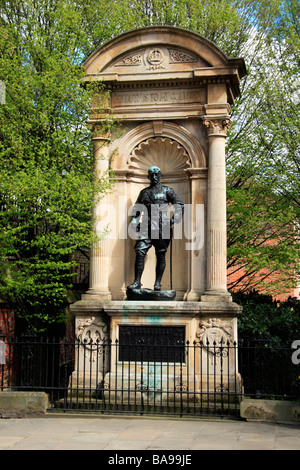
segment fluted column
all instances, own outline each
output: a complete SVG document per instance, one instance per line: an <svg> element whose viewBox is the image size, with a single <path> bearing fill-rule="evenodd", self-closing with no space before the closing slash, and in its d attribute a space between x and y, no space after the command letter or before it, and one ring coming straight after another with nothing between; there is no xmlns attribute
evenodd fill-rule
<svg viewBox="0 0 300 470"><path fill-rule="evenodd" d="M201 298L202 301L227 301L232 299L227 290L227 247L226 224L226 180L225 157L225 141L228 128L230 124L230 120L226 118L214 118L210 117L204 120L204 124L207 129L209 144L208 181L207 204L207 230L206 234L207 246L207 276L206 281L207 285L204 294Z"/></svg>
<svg viewBox="0 0 300 470"><path fill-rule="evenodd" d="M107 235L92 246L91 250L90 259L89 284L89 289L83 297L93 295L98 300L111 300L111 294L109 288L109 280L110 264L109 249L110 245L109 236ZM94 177L99 178L106 173L109 167L109 156L110 152L109 147L110 140L108 138L101 136L96 136L93 138L94 168ZM93 212L94 228L93 226L94 233L103 230L109 219L109 207L106 195L97 200Z"/></svg>

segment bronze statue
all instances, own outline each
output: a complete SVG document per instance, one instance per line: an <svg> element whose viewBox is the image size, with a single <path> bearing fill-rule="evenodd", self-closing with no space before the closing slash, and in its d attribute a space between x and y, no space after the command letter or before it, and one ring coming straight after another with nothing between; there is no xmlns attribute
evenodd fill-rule
<svg viewBox="0 0 300 470"><path fill-rule="evenodd" d="M133 214L132 223L136 229L138 236L135 246L136 259L135 260L135 277L133 283L126 288L130 290L141 288L141 279L144 269L144 264L146 255L149 249L154 245L156 256L156 277L154 287L154 291L160 291L162 278L166 264L165 256L171 240L173 225L181 221L184 210L184 204L178 197L172 188L164 186L160 183L161 177L161 169L155 166L151 166L148 171L148 177L150 181L150 186L141 191L133 209ZM174 206L174 214L171 219L168 212L169 203ZM145 214L141 214L141 206L146 208Z"/></svg>

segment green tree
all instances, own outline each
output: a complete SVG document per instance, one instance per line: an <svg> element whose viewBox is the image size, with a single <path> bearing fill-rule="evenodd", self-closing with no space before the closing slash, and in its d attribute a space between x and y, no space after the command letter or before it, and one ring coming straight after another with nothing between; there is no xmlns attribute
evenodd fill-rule
<svg viewBox="0 0 300 470"><path fill-rule="evenodd" d="M251 180L246 184L241 180L237 180L234 185L232 182L227 192L228 200L227 208L228 230L228 288L245 292L257 289L275 296L284 293L295 287L295 279L298 267L299 254L298 233L297 227L293 222L296 218L296 212L293 204L288 204L284 197L271 192L269 187L259 184L255 180Z"/></svg>
<svg viewBox="0 0 300 470"><path fill-rule="evenodd" d="M270 295L260 294L254 290L246 294L238 292L233 294L233 300L243 306L243 310L238 319L239 335L239 341L245 344L254 340L260 340L262 344L270 342L271 346L286 347L290 348L293 341L299 337L300 333L300 304L299 300L289 298L289 299L283 302L275 302Z"/></svg>
<svg viewBox="0 0 300 470"><path fill-rule="evenodd" d="M0 179L0 298L11 305L19 316L24 316L37 329L63 319L67 300L67 290L71 285L71 269L76 263L72 257L75 252L89 247L98 235L92 232L91 216L96 194L103 195L112 187L108 174L103 174L98 182L93 181L93 164L91 142L91 133L86 123L92 88L82 86L83 68L81 64L87 39L82 29L84 4L65 1L28 1L20 2L1 2L0 47L0 78L6 85L6 103L0 106L0 156L1 160ZM106 124L113 126L113 119Z"/></svg>
<svg viewBox="0 0 300 470"><path fill-rule="evenodd" d="M299 2L280 0L268 2L261 0L249 0L244 3L245 10L251 18L252 32L242 51L248 67L248 77L243 81L241 98L237 100L232 111L233 124L229 136L227 150L228 194L234 204L229 207L228 227L229 267L235 264L236 272L240 269L240 278L248 289L265 287L275 292L287 292L289 288L296 286L299 263L299 241L297 236L300 206L299 167L300 158L299 136L300 122L299 93L300 82L299 55ZM270 229L274 235L278 234L277 242L270 246ZM260 250L257 245L257 233L260 233ZM278 276L277 286L272 275L276 272ZM261 269L261 277L251 275ZM247 216L242 221L241 214L244 210ZM234 205L238 209L235 215ZM269 251L271 256L265 256ZM262 282L257 284L259 278Z"/></svg>

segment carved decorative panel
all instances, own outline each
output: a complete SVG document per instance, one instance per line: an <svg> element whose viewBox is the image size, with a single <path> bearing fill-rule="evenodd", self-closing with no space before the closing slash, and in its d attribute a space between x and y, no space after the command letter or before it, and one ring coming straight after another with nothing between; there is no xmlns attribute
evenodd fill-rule
<svg viewBox="0 0 300 470"><path fill-rule="evenodd" d="M114 68L127 66L128 67L143 67L145 70L154 71L166 70L177 65L185 64L190 64L199 67L209 67L211 64L199 56L183 49L174 47L175 48L168 48L161 44L160 45L137 50L116 60L113 65Z"/></svg>
<svg viewBox="0 0 300 470"><path fill-rule="evenodd" d="M129 169L134 170L139 170L143 173L147 173L149 167L154 165L159 167L163 174L178 172L182 172L186 169L190 167L189 157L186 151L179 143L167 138L158 137L149 139L143 142L137 147L133 151L129 161Z"/></svg>
<svg viewBox="0 0 300 470"><path fill-rule="evenodd" d="M210 347L214 345L220 346L220 344L227 345L228 342L232 344L233 338L233 328L230 322L219 318L211 318L213 319L203 320L199 323L199 328L196 335L202 342L204 346L209 345Z"/></svg>

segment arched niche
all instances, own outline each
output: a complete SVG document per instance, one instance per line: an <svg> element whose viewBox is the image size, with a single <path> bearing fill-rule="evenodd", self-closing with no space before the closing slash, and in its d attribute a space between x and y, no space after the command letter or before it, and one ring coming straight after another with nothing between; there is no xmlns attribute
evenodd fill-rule
<svg viewBox="0 0 300 470"><path fill-rule="evenodd" d="M140 145L150 139L155 139L159 137L163 139L168 139L182 147L188 155L190 168L204 169L207 167L205 155L204 151L199 141L189 130L178 124L166 121L155 121L141 124L136 126L131 130L126 133L116 145L117 149L117 156L111 163L112 169L117 171L120 170L130 170L129 163L133 151Z"/></svg>
<svg viewBox="0 0 300 470"><path fill-rule="evenodd" d="M162 171L162 184L172 187L186 205L187 215L181 227L172 243L172 247L167 256L167 266L163 279L163 289L169 289L171 285L171 262L172 264L172 286L176 291L178 300L186 299L193 288L193 267L195 250L185 249L192 241L190 235L195 229L195 222L193 215L195 203L205 205L207 173L205 154L200 142L185 128L175 123L164 121L146 123L138 125L124 135L117 145L117 152L111 163L117 182L113 193L110 198L110 206L117 207L120 196L125 198L127 202L126 213L130 213L130 208L135 202L141 189L147 186L149 182L147 175L149 167L153 165L159 166ZM121 295L125 295L126 286L132 282L135 255L134 250L134 241L129 235L125 236L126 226L131 220L124 215L124 238L114 241L114 253L118 256L114 260L112 255L112 265L115 266L110 277L109 284L113 299L118 299ZM142 281L144 287L153 289L156 261L154 248L148 253ZM203 243L197 254L197 262L199 266L196 291L201 292L204 288L204 271L205 247ZM191 227L187 228L188 223Z"/></svg>

